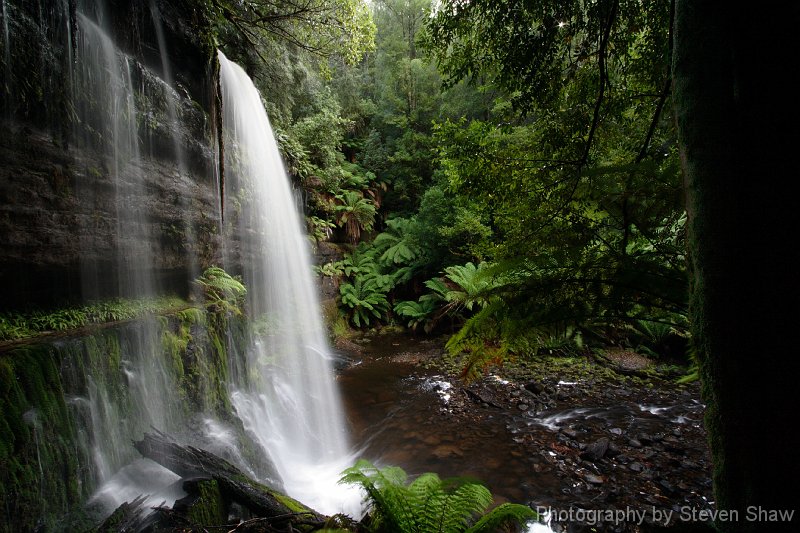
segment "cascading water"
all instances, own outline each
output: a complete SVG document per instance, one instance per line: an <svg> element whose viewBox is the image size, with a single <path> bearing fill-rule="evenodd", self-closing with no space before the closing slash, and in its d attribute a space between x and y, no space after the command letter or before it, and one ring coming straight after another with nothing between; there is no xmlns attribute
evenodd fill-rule
<svg viewBox="0 0 800 533"><path fill-rule="evenodd" d="M138 131L138 117L131 71L131 59L118 51L108 34L95 22L79 12L78 21L82 31L75 85L76 91L86 95L92 95L91 99L77 99L81 131L85 144L95 144L106 156L106 162L115 192L116 247L117 257L115 267L119 294L128 297L144 297L154 295L156 291L152 273L153 253L149 246L150 242L148 212L144 203L145 196L144 181L140 165L141 158ZM101 284L97 276L107 276L108 272L87 260L82 266L84 298L97 298L96 289ZM86 242L82 243L85 257L92 257L92 253L97 247L92 232L85 233ZM88 201L92 201L96 193L93 186L79 192Z"/></svg>
<svg viewBox="0 0 800 533"><path fill-rule="evenodd" d="M112 205L106 207L93 184L77 184L79 196L98 213L97 220L88 220L85 224L101 223L101 214L108 210L107 219L115 221L116 255L113 271L116 278L116 294L130 298L147 298L159 293L153 274L154 252L151 247L152 239L139 128L141 117L136 105L136 92L133 70L142 68L133 59L119 51L106 31L99 25L103 23L102 6L98 5L98 23L81 12L77 17L80 30L77 61L73 79L78 123L75 133L78 143L102 155L114 193ZM124 344L118 347L119 367L106 375L95 372L86 376L86 395L70 402L78 418L84 420L89 433L86 443L93 483L98 489L93 499L109 510L143 492L154 494L153 503L173 499L158 493L160 488L174 481L176 476L156 464L140 460L130 441L153 427L166 431L176 431L185 425L175 378L166 366L160 330L155 319L148 319L131 328ZM111 272L101 264L95 264L92 259L104 244L97 241L95 233L87 228L82 237L82 288L85 299L98 298L98 288ZM89 360L87 367L96 368L101 362Z"/></svg>
<svg viewBox="0 0 800 533"><path fill-rule="evenodd" d="M249 475L269 484L279 476L286 492L322 512L360 513L360 492L337 485L341 471L353 463L311 273L309 247L261 99L244 72L220 55L225 114L225 181L228 192L225 227L220 224L218 188L210 174L211 149L203 150L210 134L188 91L176 90L167 47L175 38L162 26L157 2L149 2L154 27L141 30L155 39L146 49L160 51L162 62L151 70L153 55L131 55L117 47L112 28L119 28L119 18L101 2L57 1L57 14L30 13L14 0L0 0L4 83L0 95L11 93L10 56L23 41L15 31L39 38L55 35L60 52L48 63L42 60L42 87L55 86L53 68L63 75L58 98L68 102L57 147L61 156L53 171L53 183L64 185L53 210L68 206L79 272L72 295L90 303L120 296L135 302L167 293L178 276L196 278L201 265L219 264L221 253L232 258L224 264L232 272L242 271L249 295L248 310L260 333L245 341L245 322L214 322L213 338L206 316L220 311L194 308L161 317L145 317L85 336L53 340L64 388L64 427L75 428L70 447L81 498L92 495L92 510L104 515L142 493L150 496L149 503L171 503L179 494L168 488L178 476L141 457L131 444L152 427L230 460ZM55 458L45 435L47 409L30 409L23 421L34 434L36 474L42 488L60 486L47 473ZM2 99L2 109L19 111L22 99ZM221 251L215 236L225 230L231 249ZM129 51L138 49L127 37L116 36ZM147 15L136 20L146 25Z"/></svg>
<svg viewBox="0 0 800 533"><path fill-rule="evenodd" d="M335 381L312 276L309 244L302 230L291 189L268 118L259 93L243 69L219 52L225 135L225 169L228 182L235 182L246 194L240 194L240 212L228 215L238 227L245 284L248 288L248 307L253 316L266 321L267 334L253 339L245 377L233 385L232 402L245 427L274 462L288 494L324 512L358 514L360 494L335 484L341 471L351 464L344 415Z"/></svg>
<svg viewBox="0 0 800 533"><path fill-rule="evenodd" d="M162 66L162 72L165 89L166 104L175 160L179 177L188 175L188 167L186 155L180 137L180 119L178 109L178 96L172 88L174 81L161 19L161 15L155 1L150 1L150 10L156 34ZM194 250L196 246L195 232L191 221L189 199L181 197L180 201L184 218L184 233L187 249ZM200 275L197 259L194 254L188 254L188 268L191 280Z"/></svg>

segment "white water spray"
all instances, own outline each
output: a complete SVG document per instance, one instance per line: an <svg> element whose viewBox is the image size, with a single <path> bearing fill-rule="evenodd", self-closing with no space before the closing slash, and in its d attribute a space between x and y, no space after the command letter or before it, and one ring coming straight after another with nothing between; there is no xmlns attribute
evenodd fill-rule
<svg viewBox="0 0 800 533"><path fill-rule="evenodd" d="M309 244L302 230L291 189L261 97L247 74L219 52L220 74L223 98L223 123L225 127L225 183L233 183L246 194L239 194L239 212L225 213L237 226L245 283L248 288L248 307L254 317L265 317L269 326L265 336L252 340L245 380L233 386L232 399L236 412L249 432L274 462L288 494L325 513L343 512L358 516L360 493L337 484L341 471L352 463L341 402L335 382L317 296L312 277Z"/></svg>

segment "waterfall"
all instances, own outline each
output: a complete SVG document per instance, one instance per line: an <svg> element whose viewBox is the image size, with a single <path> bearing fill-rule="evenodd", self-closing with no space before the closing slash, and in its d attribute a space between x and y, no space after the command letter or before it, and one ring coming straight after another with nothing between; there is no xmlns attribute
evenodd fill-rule
<svg viewBox="0 0 800 533"><path fill-rule="evenodd" d="M38 385L33 396L17 395L28 448L19 453L21 463L27 461L38 492L0 491L0 500L42 505L51 520L66 509L59 506L89 501L91 515L106 516L124 501L147 494L147 504L172 503L183 494L174 474L141 456L131 444L152 428L168 433L178 441L211 451L265 484L275 486L322 512L360 514L360 492L337 485L341 472L353 462L311 270L309 246L260 96L243 71L220 54L225 150L215 154L217 117L204 115L213 105L192 82L198 73L168 61L186 49L168 50L177 41L171 24L162 23L157 1L137 2L131 11L138 26L129 34L120 31L117 4L55 0L56 12L42 10L43 3L0 0L0 63L1 120L20 138L18 143L1 143L15 149L29 137L54 162L32 167L29 184L16 180L8 201L30 202L49 216L36 218L49 242L64 243L65 260L51 267L67 280L68 302L106 305L119 296L134 306L160 296L191 295L162 316L142 316L129 323L121 321L110 307L103 328L53 340L36 351L35 368L17 354L2 360L1 371L36 372L37 379L4 380L21 390ZM247 318L204 304L190 283L206 267L222 264L230 273L241 273L248 290ZM38 71L24 95L8 74L20 45L29 41L36 45ZM224 152L226 225L220 218L219 176L212 162ZM61 395L63 412L52 408L57 402L38 390L39 378L45 375L48 388ZM51 507L40 501L48 491L59 496ZM53 126L52 139L36 129ZM27 127L25 112L39 121ZM146 44L136 41L144 34L152 40Z"/></svg>
<svg viewBox="0 0 800 533"><path fill-rule="evenodd" d="M116 257L117 294L128 297L147 297L156 293L153 275L154 254L149 245L151 240L143 173L141 169L141 159L138 129L139 114L137 109L132 74L132 59L118 51L108 33L86 16L79 12L78 19L82 34L79 43L79 55L74 84L76 94L91 95L91 98L77 98L80 130L75 137L83 137L83 144L94 145L105 154L104 164L108 168L115 196L113 218L116 222ZM99 278L109 274L104 267L91 263L98 246L94 232L87 231L84 235L86 242L82 243L84 262L82 268L84 297L91 300L98 297L97 288L103 284ZM94 184L79 191L86 202L94 202L96 193Z"/></svg>
<svg viewBox="0 0 800 533"><path fill-rule="evenodd" d="M104 24L102 5L98 5L98 23L79 11L77 16L80 32L73 83L77 122L73 135L78 145L100 155L97 161L80 161L84 166L102 164L102 169L93 167L87 173L97 179L106 170L109 182L104 185L114 190L110 201L97 192L98 184L77 182L77 193L87 206L92 206L95 216L84 219L85 230L82 234L82 292L85 299L90 300L100 297L112 276L113 293L129 298L149 298L162 292L153 274L157 251L152 248L151 194L147 189L140 126L147 110L139 110L137 101L146 90L136 83L143 78L141 65L117 48ZM87 369L85 397L74 398L71 403L78 419L84 419L89 434L85 443L92 483L97 489L92 500L108 510L142 493L151 494L150 503L172 502L180 493L165 494L160 490L178 477L152 462L142 460L130 443L152 427L165 431L179 431L186 425L177 382L167 366L159 325L155 319L146 319L129 328L123 344L100 347L74 356L88 361L81 370ZM101 250L109 246L95 229L96 225L112 226L114 258L110 271L107 262L96 262ZM104 373L101 356L115 361L118 365Z"/></svg>
<svg viewBox="0 0 800 533"><path fill-rule="evenodd" d="M155 29L161 62L165 96L169 125L178 175L183 176L188 175L188 164L186 155L180 135L181 130L178 108L179 97L173 88L174 81L161 19L161 15L154 0L151 0L150 5L151 16ZM182 197L180 200L181 204L181 209L184 214L184 225L186 245L189 250L195 250L197 244L194 229L192 225L190 199ZM190 278L195 279L200 273L197 259L194 253L189 253L188 257Z"/></svg>
<svg viewBox="0 0 800 533"><path fill-rule="evenodd" d="M236 225L245 283L248 288L248 308L253 317L265 323L266 333L252 339L245 376L233 384L232 403L245 428L275 463L288 494L326 513L346 512L358 515L359 494L335 484L341 471L351 465L345 419L335 380L312 275L309 246L271 126L259 93L243 69L219 53L225 136L225 169L228 182L238 185L237 209L225 210Z"/></svg>

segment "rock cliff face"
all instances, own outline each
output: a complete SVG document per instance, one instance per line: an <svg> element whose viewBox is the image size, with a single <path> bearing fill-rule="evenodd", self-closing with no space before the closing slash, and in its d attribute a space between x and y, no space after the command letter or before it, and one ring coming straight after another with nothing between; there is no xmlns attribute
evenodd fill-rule
<svg viewBox="0 0 800 533"><path fill-rule="evenodd" d="M24 311L30 307L53 308L112 297L142 298L172 293L184 296L192 289L191 281L210 265L223 265L236 274L244 241L255 238L255 228L238 238L232 231L244 205L261 210L242 187L226 199L225 226L222 222L222 178L218 63L208 17L198 0L0 0L0 287L0 311ZM129 442L151 426L188 434L190 440L248 468L261 479L273 479L274 471L232 412L230 383L246 387L250 378L245 359L251 336L247 319L223 306L197 306L184 302L186 308L125 323L114 322L58 338L0 344L0 520L0 532L37 529L85 530L96 518L81 511L85 498L137 457Z"/></svg>
<svg viewBox="0 0 800 533"><path fill-rule="evenodd" d="M173 2L141 0L97 2L82 9L72 0L5 0L2 5L0 91L0 283L5 288L0 310L118 296L131 296L132 285L124 280L149 278L151 291L186 293L191 279L204 267L220 261L220 200L217 161L217 108L216 60L208 25L196 2ZM99 59L120 65L121 77L110 77L108 103L86 89L92 84L104 84L87 65L91 50L98 47L92 32L113 42L116 50ZM132 129L125 137L102 111L104 105L126 118ZM133 89L129 96L112 86L122 78Z"/></svg>

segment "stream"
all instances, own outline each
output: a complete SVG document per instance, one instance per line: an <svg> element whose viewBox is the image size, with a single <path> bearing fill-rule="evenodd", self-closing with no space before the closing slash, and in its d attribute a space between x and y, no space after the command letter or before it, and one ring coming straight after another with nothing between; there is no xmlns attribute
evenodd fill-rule
<svg viewBox="0 0 800 533"><path fill-rule="evenodd" d="M338 378L357 454L380 465L397 465L411 476L434 471L443 478L461 476L477 478L490 488L497 504L508 501L527 504L561 518L558 522L575 522L568 531L605 524L602 530L637 531L638 515L629 514L623 524L612 518L603 522L600 512L606 510L641 512L644 521L660 523L662 516L655 511L672 511L673 525L683 509L712 509L709 462L702 425L703 407L695 390L673 390L671 386L635 388L593 379L542 379L539 397L510 380L493 374L469 386L426 367L423 362L442 353L441 342L404 335L387 334L361 340L361 349L347 352ZM582 510L580 517L566 511Z"/></svg>

